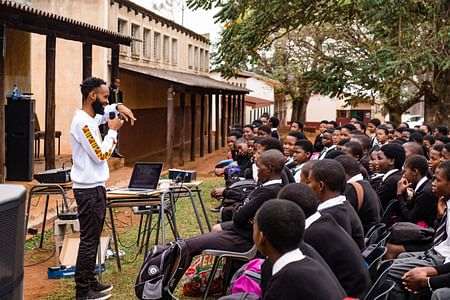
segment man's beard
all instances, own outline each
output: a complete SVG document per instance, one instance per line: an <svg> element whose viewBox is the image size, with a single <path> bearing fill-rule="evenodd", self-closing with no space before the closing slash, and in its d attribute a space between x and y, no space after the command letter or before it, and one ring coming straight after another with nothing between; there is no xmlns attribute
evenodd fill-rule
<svg viewBox="0 0 450 300"><path fill-rule="evenodd" d="M104 115L105 113L104 107L101 103L98 97L97 97L95 102L92 103L92 106L94 110L95 114L97 114Z"/></svg>

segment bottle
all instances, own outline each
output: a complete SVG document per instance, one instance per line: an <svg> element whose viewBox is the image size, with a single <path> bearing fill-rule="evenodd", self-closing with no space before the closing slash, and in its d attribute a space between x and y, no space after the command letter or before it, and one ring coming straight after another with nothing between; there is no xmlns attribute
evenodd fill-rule
<svg viewBox="0 0 450 300"><path fill-rule="evenodd" d="M13 100L18 100L20 95L19 90L17 86L18 85L14 85L11 96Z"/></svg>

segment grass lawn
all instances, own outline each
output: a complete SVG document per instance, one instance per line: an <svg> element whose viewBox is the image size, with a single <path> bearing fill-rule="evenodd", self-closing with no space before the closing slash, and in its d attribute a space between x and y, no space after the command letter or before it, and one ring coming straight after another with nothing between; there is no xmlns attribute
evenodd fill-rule
<svg viewBox="0 0 450 300"><path fill-rule="evenodd" d="M102 275L102 281L114 285L112 299L135 299L134 290L135 279L143 261L143 253L137 255L139 249L136 244L139 222L138 218L131 218L132 213L130 209L121 209L116 211L116 219L121 219L115 222L119 232L120 248L126 254L121 258L122 266L122 271L118 272L115 259L106 260L106 270ZM198 225L189 198L182 198L177 202L176 219L179 232L181 237L184 238L195 236L200 233ZM215 224L219 214L211 213L208 209L218 205L218 201L211 199L209 193L212 188L223 185L223 178L209 178L204 180L201 186L202 190L202 197L209 214L211 224ZM73 277L66 279L60 279L57 288L44 299L74 299L75 294L74 281ZM166 242L173 241L173 236L168 225L166 228ZM177 296L181 299L196 299L198 298L185 297L180 293L180 289L177 289ZM154 242L155 236L153 233L150 242L152 246ZM106 227L110 225L108 215ZM203 227L207 229L205 222L203 218ZM152 222L156 222L157 217L155 215ZM197 200L197 206L200 210L200 205Z"/></svg>

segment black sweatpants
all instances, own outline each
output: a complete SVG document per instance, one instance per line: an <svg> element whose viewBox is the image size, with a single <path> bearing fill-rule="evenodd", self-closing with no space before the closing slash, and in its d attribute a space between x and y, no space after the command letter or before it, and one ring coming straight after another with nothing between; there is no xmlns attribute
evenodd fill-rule
<svg viewBox="0 0 450 300"><path fill-rule="evenodd" d="M75 279L77 295L83 295L87 293L91 285L96 283L95 270L97 251L105 217L106 207L106 189L102 186L96 186L98 187L85 189L74 189L74 195L77 203L80 227L80 241L76 265Z"/></svg>

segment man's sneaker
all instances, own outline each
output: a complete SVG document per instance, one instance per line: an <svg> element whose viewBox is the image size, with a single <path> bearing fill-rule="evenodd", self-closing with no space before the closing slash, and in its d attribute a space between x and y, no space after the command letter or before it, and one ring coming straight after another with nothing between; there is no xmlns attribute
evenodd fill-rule
<svg viewBox="0 0 450 300"><path fill-rule="evenodd" d="M102 293L106 293L112 290L113 288L113 286L109 284L103 284L99 282L94 283L96 284L91 285L91 290L95 292Z"/></svg>
<svg viewBox="0 0 450 300"><path fill-rule="evenodd" d="M104 294L96 292L92 290L88 290L90 291L86 294L82 296L78 296L77 294L76 300L105 300L110 298L112 296L109 294Z"/></svg>

